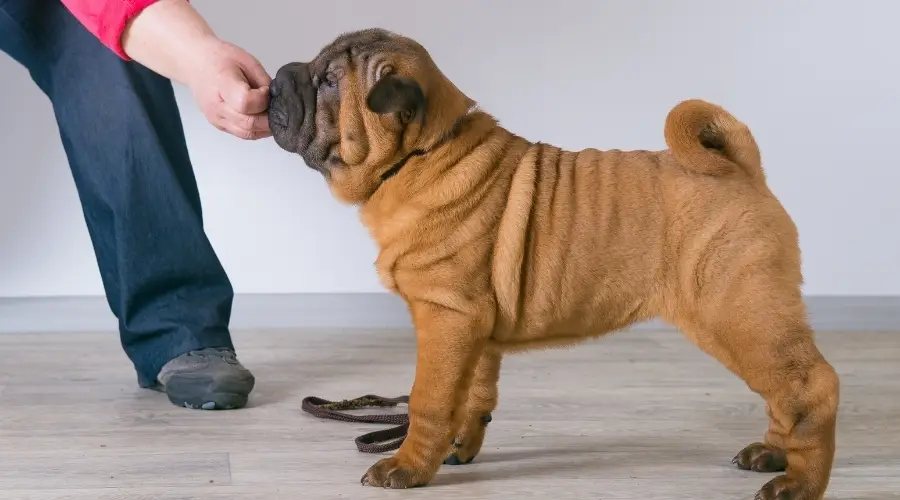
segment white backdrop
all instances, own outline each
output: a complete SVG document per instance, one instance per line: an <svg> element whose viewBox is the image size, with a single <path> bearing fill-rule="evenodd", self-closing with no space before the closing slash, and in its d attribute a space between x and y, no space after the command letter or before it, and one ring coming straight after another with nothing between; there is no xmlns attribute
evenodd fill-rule
<svg viewBox="0 0 900 500"><path fill-rule="evenodd" d="M219 34L253 52L272 74L283 62L309 58L341 31L379 25L415 37L429 49L442 69L467 93L500 118L503 125L527 136L571 148L662 148L664 115L681 99L699 97L722 104L750 125L761 147L770 182L799 225L808 295L900 294L900 167L896 150L900 106L899 3L886 0L850 2L835 0L721 2L714 0L601 0L420 2L415 0L344 1L327 8L327 2L303 0L193 1ZM268 140L249 144L222 134L207 124L182 88L177 89L203 199L208 231L239 293L382 291L372 266L376 251L353 210L333 202L319 176ZM17 64L0 55L0 236L0 297L102 294L102 289L87 234L49 104Z"/></svg>

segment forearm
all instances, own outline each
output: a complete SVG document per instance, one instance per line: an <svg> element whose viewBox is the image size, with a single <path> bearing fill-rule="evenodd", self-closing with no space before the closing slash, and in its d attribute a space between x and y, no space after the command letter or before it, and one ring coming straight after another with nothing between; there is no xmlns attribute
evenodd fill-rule
<svg viewBox="0 0 900 500"><path fill-rule="evenodd" d="M129 57L158 73L180 83L188 83L188 77L203 61L198 61L196 57L207 57L210 50L214 50L219 41L206 21L184 0L158 0L128 22L122 34L121 40L123 52Z"/></svg>
<svg viewBox="0 0 900 500"><path fill-rule="evenodd" d="M205 45L214 43L215 35L207 23L191 6L187 0L61 0L64 4L84 26L104 44L123 59L132 59L162 75L181 83L186 83L188 71L195 62L192 53L200 53L205 49Z"/></svg>

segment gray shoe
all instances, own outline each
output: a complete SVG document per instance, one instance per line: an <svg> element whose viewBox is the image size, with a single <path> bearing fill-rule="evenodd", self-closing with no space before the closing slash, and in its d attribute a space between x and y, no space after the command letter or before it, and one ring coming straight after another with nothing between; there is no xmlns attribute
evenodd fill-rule
<svg viewBox="0 0 900 500"><path fill-rule="evenodd" d="M236 409L245 406L255 383L255 377L238 361L234 350L223 348L209 348L190 352L177 357L165 364L157 378L164 388L170 401L176 405L191 409L218 410Z"/></svg>

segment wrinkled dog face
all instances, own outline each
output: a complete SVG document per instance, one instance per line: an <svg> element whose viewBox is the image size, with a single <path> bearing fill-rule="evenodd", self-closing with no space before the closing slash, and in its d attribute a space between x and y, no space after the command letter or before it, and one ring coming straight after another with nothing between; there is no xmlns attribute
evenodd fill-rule
<svg viewBox="0 0 900 500"><path fill-rule="evenodd" d="M450 83L441 74L424 48L414 41L381 29L371 29L343 34L328 45L309 63L293 62L279 68L271 85L272 95L269 111L269 121L276 143L285 150L299 154L308 166L320 172L328 182L336 196L348 203L358 203L365 200L377 189L383 175L412 151L423 146L442 127L440 111L435 121L428 118L434 107L429 107L430 98L446 94Z"/></svg>

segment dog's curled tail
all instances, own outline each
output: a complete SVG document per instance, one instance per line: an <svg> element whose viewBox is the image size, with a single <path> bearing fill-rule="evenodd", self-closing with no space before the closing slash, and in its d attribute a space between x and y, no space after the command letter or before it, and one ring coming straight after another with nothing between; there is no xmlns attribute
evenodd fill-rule
<svg viewBox="0 0 900 500"><path fill-rule="evenodd" d="M667 115L664 130L665 141L677 161L686 168L702 174L714 176L726 176L736 174L743 174L755 181L763 181L764 177L759 149L749 128L720 106L702 100L692 99L677 104Z"/></svg>

